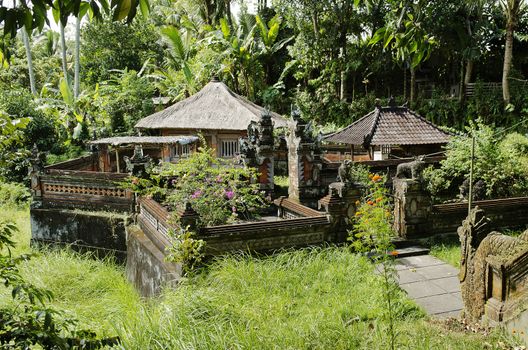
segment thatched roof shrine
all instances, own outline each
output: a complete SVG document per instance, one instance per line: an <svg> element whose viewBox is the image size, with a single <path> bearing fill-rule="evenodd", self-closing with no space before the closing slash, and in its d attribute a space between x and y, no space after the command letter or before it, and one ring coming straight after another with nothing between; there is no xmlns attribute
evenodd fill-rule
<svg viewBox="0 0 528 350"><path fill-rule="evenodd" d="M185 145L199 141L197 136L121 136L119 137L112 137L91 141L90 144L104 144L113 146L128 145L150 145L173 144L178 144Z"/></svg>
<svg viewBox="0 0 528 350"><path fill-rule="evenodd" d="M371 146L392 145L421 145L444 144L448 142L450 138L450 134L442 130L413 111L406 107L402 106L389 106L385 107L377 106L373 111L346 127L338 131L324 137L324 141L356 145L362 145L365 149Z"/></svg>
<svg viewBox="0 0 528 350"><path fill-rule="evenodd" d="M212 80L200 91L194 95L179 102L159 112L153 114L140 120L135 126L136 128L149 129L173 129L224 130L245 131L251 121L258 121L264 108L255 104L230 90L225 84L217 80ZM286 119L276 113L271 112L275 127L282 127L287 125Z"/></svg>

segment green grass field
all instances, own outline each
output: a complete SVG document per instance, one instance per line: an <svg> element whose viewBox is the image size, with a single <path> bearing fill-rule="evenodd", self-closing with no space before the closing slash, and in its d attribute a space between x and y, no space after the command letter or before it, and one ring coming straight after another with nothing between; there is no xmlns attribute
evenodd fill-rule
<svg viewBox="0 0 528 350"><path fill-rule="evenodd" d="M148 300L141 299L124 277L123 268L109 261L100 261L66 250L44 250L23 266L23 273L32 282L51 289L56 297L53 305L78 318L83 327L89 327L106 336L120 335L123 349L388 349L388 323L385 316L381 281L373 272L373 266L364 258L352 253L346 248L325 247L282 252L269 257L231 256L218 259L196 275L185 280L179 288L165 291L161 296ZM396 314L397 348L410 349L482 349L485 342L495 349L514 344L514 340L497 330L487 336L449 329L446 324L430 320L402 292L394 300ZM16 220L20 228L18 252L29 251L28 211L0 210L0 219L10 218ZM4 293L2 302L8 302L9 296Z"/></svg>

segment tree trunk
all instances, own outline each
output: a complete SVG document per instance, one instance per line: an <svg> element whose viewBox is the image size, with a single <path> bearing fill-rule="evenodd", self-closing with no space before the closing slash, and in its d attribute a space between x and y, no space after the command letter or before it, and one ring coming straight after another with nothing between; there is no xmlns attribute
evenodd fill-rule
<svg viewBox="0 0 528 350"><path fill-rule="evenodd" d="M403 96L404 102L407 98L407 86L406 82L407 76L407 68L404 67L403 82Z"/></svg>
<svg viewBox="0 0 528 350"><path fill-rule="evenodd" d="M62 63L62 67L64 78L69 86L69 82L67 68L66 49L65 36L64 31L64 27L61 22L59 24L60 32L61 50Z"/></svg>
<svg viewBox="0 0 528 350"><path fill-rule="evenodd" d="M75 45L75 57L74 80L74 97L77 99L79 95L80 91L80 27L81 19L79 14L76 20Z"/></svg>
<svg viewBox="0 0 528 350"><path fill-rule="evenodd" d="M29 37L25 27L22 27L22 36L25 48L27 58L28 68L28 72L29 76L31 93L36 96L37 92L35 84L35 78L32 59L30 43L29 42Z"/></svg>
<svg viewBox="0 0 528 350"><path fill-rule="evenodd" d="M231 6L230 8L231 0L224 0L225 11L228 22L230 26L234 25L232 23Z"/></svg>
<svg viewBox="0 0 528 350"><path fill-rule="evenodd" d="M340 82L340 100L342 101L346 101L347 97L347 91L346 80L345 64L346 60L345 47L341 47L340 50L341 61ZM345 39L346 41L346 36Z"/></svg>
<svg viewBox="0 0 528 350"><path fill-rule="evenodd" d="M415 81L416 79L415 68L411 66L410 71L411 75L410 90L410 95L411 107L413 107L413 103L415 102Z"/></svg>
<svg viewBox="0 0 528 350"><path fill-rule="evenodd" d="M464 79L464 84L466 85L470 83L471 83L472 74L474 65L474 61L470 59L468 59L466 63L466 67Z"/></svg>
<svg viewBox="0 0 528 350"><path fill-rule="evenodd" d="M460 63L459 85L459 102L462 104L464 102L466 93L466 81L468 74L467 75L468 70L473 68L466 67L466 70L464 70L464 61L463 59ZM465 63L469 65L469 60Z"/></svg>
<svg viewBox="0 0 528 350"><path fill-rule="evenodd" d="M312 16L312 22L315 38L317 41L319 38L319 24L318 17L317 13L313 13Z"/></svg>
<svg viewBox="0 0 528 350"><path fill-rule="evenodd" d="M508 20L506 31L506 37L504 57L503 74L502 79L503 99L505 104L510 104L511 95L510 97L509 79L510 72L513 56L513 43L514 23Z"/></svg>

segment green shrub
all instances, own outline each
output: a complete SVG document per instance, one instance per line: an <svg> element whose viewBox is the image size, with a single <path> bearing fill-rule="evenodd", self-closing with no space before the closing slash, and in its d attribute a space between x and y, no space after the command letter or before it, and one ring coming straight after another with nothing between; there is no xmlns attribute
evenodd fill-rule
<svg viewBox="0 0 528 350"><path fill-rule="evenodd" d="M24 186L20 184L16 183L0 183L0 206L15 207L20 208L28 205L31 199L31 195L28 189Z"/></svg>
<svg viewBox="0 0 528 350"><path fill-rule="evenodd" d="M526 166L526 157L521 154L528 141L523 135L509 136L503 139L495 129L479 122L472 131L468 127L468 131L473 132L475 136L475 155L473 180L475 185L480 179L484 184L485 198L501 198L525 195L528 193L528 174ZM458 187L468 180L470 171L472 139L465 135L453 137L446 147L446 159L442 161L439 169L427 168L423 175L426 181L428 190L436 197L448 193L453 197L458 191Z"/></svg>

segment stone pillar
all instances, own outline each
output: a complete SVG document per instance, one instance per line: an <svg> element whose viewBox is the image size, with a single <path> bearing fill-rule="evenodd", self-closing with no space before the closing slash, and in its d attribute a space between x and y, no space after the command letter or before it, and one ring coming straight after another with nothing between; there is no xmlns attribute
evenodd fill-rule
<svg viewBox="0 0 528 350"><path fill-rule="evenodd" d="M395 203L394 208L394 229L400 237L407 238L414 238L423 236L428 234L431 229L430 216L432 205L431 197L424 188L420 179L406 179L394 178L393 183Z"/></svg>
<svg viewBox="0 0 528 350"><path fill-rule="evenodd" d="M312 135L312 131L311 124L307 123L300 118L300 114L297 109L292 112L292 118L289 123L289 131L287 136L288 156L289 190L289 198L293 199L307 206L313 207L317 207L317 203L327 190L322 185L321 177L322 163L322 159L320 147L320 138L315 139Z"/></svg>
<svg viewBox="0 0 528 350"><path fill-rule="evenodd" d="M318 201L318 209L325 211L334 227L335 237L335 241L340 242L346 241L348 233L352 223L352 219L357 211L357 203L361 198L361 190L359 186L351 183L336 182L329 185L329 194Z"/></svg>
<svg viewBox="0 0 528 350"><path fill-rule="evenodd" d="M256 154L259 173L259 183L260 189L266 191L267 194L271 195L274 190L274 149L273 126L271 118L271 114L268 110L264 110L261 115L259 122L257 123L258 133Z"/></svg>

